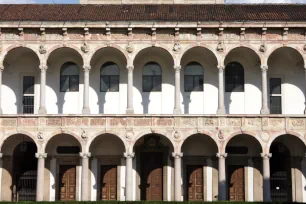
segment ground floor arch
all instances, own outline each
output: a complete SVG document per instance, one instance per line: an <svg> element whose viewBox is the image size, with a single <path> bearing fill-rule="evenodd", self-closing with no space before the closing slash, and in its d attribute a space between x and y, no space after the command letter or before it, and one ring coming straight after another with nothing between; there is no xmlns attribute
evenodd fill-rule
<svg viewBox="0 0 306 204"><path fill-rule="evenodd" d="M283 202L287 202L296 201L302 199L303 197L302 189L299 187L302 186L303 174L302 165L303 157L305 157L305 146L303 142L297 137L290 135L286 134L278 137L272 142L270 148L270 152L272 156L270 159L270 179L271 199L272 201Z"/></svg>

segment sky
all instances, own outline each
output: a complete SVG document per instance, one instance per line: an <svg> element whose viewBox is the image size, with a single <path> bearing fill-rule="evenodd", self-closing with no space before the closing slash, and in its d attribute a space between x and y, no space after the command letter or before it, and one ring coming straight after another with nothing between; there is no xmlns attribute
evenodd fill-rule
<svg viewBox="0 0 306 204"><path fill-rule="evenodd" d="M53 3L60 4L74 4L79 2L79 0L0 0L0 4L17 4L26 3L30 4L34 3L43 4L55 4ZM305 3L306 5L306 0L225 0L227 4L228 3Z"/></svg>

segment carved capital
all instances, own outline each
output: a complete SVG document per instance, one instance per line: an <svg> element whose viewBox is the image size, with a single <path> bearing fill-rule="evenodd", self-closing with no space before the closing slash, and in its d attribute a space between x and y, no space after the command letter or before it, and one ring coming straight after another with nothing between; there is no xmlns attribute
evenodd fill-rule
<svg viewBox="0 0 306 204"><path fill-rule="evenodd" d="M125 152L124 155L125 158L128 159L132 159L135 155L135 153L131 153Z"/></svg>
<svg viewBox="0 0 306 204"><path fill-rule="evenodd" d="M127 68L129 72L133 72L134 68L134 66L133 65L129 65L125 68Z"/></svg>
<svg viewBox="0 0 306 204"><path fill-rule="evenodd" d="M85 72L90 72L91 68L91 66L87 65L83 66L84 73Z"/></svg>
<svg viewBox="0 0 306 204"><path fill-rule="evenodd" d="M223 65L218 65L217 67L219 71L219 72L223 72L225 70L225 66Z"/></svg>
<svg viewBox="0 0 306 204"><path fill-rule="evenodd" d="M217 153L216 156L221 159L225 159L226 158L228 154L226 153Z"/></svg>
<svg viewBox="0 0 306 204"><path fill-rule="evenodd" d="M261 68L262 73L263 72L267 72L268 68L268 66L266 65L262 65Z"/></svg>
<svg viewBox="0 0 306 204"><path fill-rule="evenodd" d="M4 70L4 66L0 66L0 72L3 72Z"/></svg>
<svg viewBox="0 0 306 204"><path fill-rule="evenodd" d="M87 158L91 157L91 153L89 152L80 152L79 154L81 158L85 159L89 159Z"/></svg>
<svg viewBox="0 0 306 204"><path fill-rule="evenodd" d="M177 153L173 152L172 155L175 159L178 159L183 157L183 153Z"/></svg>
<svg viewBox="0 0 306 204"><path fill-rule="evenodd" d="M176 72L180 72L181 68L181 66L180 65L176 65L175 67L174 65L174 69Z"/></svg>
<svg viewBox="0 0 306 204"><path fill-rule="evenodd" d="M272 157L272 153L261 153L261 157L264 159L270 159Z"/></svg>
<svg viewBox="0 0 306 204"><path fill-rule="evenodd" d="M46 72L48 68L48 66L46 65L40 65L39 67L41 71L42 72Z"/></svg>
<svg viewBox="0 0 306 204"><path fill-rule="evenodd" d="M47 158L47 153L35 153L35 157L39 159L43 159Z"/></svg>

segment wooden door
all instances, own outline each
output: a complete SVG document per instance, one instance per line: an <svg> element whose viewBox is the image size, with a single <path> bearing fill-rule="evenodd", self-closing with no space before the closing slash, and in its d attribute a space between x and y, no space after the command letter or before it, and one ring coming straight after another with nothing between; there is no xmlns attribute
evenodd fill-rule
<svg viewBox="0 0 306 204"><path fill-rule="evenodd" d="M191 201L202 201L203 199L203 166L197 165L188 165L186 171L187 169L187 176L188 194L188 200Z"/></svg>
<svg viewBox="0 0 306 204"><path fill-rule="evenodd" d="M163 200L163 171L162 166L163 162L163 153L159 152L142 152L141 155L142 174L141 179L141 200Z"/></svg>
<svg viewBox="0 0 306 204"><path fill-rule="evenodd" d="M117 166L115 165L102 165L101 168L101 200L116 200L117 198Z"/></svg>
<svg viewBox="0 0 306 204"><path fill-rule="evenodd" d="M61 165L60 168L60 173L59 177L60 181L59 180L60 188L60 200L67 201L71 201L75 200L76 190L76 166L74 165Z"/></svg>
<svg viewBox="0 0 306 204"><path fill-rule="evenodd" d="M229 174L229 197L230 201L243 201L245 200L244 181L244 167L242 166L229 166L228 172Z"/></svg>

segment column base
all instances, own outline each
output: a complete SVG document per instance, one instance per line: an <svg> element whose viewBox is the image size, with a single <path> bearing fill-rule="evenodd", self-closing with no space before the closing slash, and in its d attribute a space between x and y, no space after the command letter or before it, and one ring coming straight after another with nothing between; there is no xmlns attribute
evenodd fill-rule
<svg viewBox="0 0 306 204"><path fill-rule="evenodd" d="M262 108L260 112L262 114L270 114L270 110L267 108Z"/></svg>
<svg viewBox="0 0 306 204"><path fill-rule="evenodd" d="M82 114L90 114L90 111L89 107L84 108L82 110Z"/></svg>
<svg viewBox="0 0 306 204"><path fill-rule="evenodd" d="M38 111L38 114L42 115L47 114L47 112L45 107L40 107Z"/></svg>
<svg viewBox="0 0 306 204"><path fill-rule="evenodd" d="M182 114L182 112L181 108L174 108L173 113L174 114Z"/></svg>
<svg viewBox="0 0 306 204"><path fill-rule="evenodd" d="M126 109L126 114L134 114L134 109L128 109L130 108Z"/></svg>
<svg viewBox="0 0 306 204"><path fill-rule="evenodd" d="M225 115L226 113L225 108L218 108L217 111L217 115Z"/></svg>
<svg viewBox="0 0 306 204"><path fill-rule="evenodd" d="M0 108L0 115L3 114L2 108Z"/></svg>

